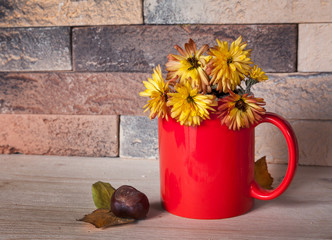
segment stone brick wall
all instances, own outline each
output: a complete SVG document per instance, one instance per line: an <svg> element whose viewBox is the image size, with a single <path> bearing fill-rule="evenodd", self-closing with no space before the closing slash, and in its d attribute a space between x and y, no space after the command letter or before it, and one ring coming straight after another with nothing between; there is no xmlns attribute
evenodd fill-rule
<svg viewBox="0 0 332 240"><path fill-rule="evenodd" d="M252 59L267 72L270 80L254 87L255 95L265 98L268 111L276 112L290 121L298 137L300 152L300 164L332 166L332 93L332 0L281 0L277 1L257 0L185 0L181 1L173 0L124 0L120 1L104 0L55 0L51 1L31 0L13 1L0 1L0 153L46 154L61 155L158 158L157 120L150 121L141 109L147 100L137 96L143 88L142 81L149 77L154 66L166 63L167 53L174 52L173 45L178 44L183 45L190 37L199 45L206 43L213 45L216 38L231 41L241 35L248 43L248 47L253 49ZM287 147L279 131L271 125L265 124L258 127L256 133L256 157L267 155L269 161L283 163L287 161Z"/></svg>

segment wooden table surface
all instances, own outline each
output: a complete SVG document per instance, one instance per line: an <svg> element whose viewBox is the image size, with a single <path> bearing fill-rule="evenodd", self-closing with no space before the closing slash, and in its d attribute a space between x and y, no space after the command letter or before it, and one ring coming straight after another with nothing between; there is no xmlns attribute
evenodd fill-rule
<svg viewBox="0 0 332 240"><path fill-rule="evenodd" d="M295 178L289 189L279 198L269 201L262 201L256 200L254 209L245 215L227 219L215 220L195 220L175 216L163 210L160 205L158 161L141 159L97 158L42 156L11 155L0 155L0 240L15 239L145 239L332 239L332 167L299 167ZM132 224L103 229L98 229L87 223L75 221L95 209L91 193L91 185L98 180L109 182L115 187L127 184L131 185L145 193L149 198L151 206L147 219ZM286 165L268 165L277 183L281 181L282 177L286 170Z"/></svg>

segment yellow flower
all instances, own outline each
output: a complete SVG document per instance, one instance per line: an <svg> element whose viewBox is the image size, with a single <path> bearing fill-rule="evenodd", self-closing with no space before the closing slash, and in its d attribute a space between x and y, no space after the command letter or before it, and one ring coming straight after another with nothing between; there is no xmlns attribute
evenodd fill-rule
<svg viewBox="0 0 332 240"><path fill-rule="evenodd" d="M159 65L153 70L152 79L148 77L148 81L143 81L144 85L145 85L146 89L145 91L139 93L140 96L150 97L151 98L148 102L143 108L146 108L144 112L146 112L149 108L150 110L150 116L149 114L150 119L154 119L158 114L158 117L165 117L168 121L167 110L166 102L167 100L167 94L169 90L168 85L168 83L165 84L165 82L162 76L160 65Z"/></svg>
<svg viewBox="0 0 332 240"><path fill-rule="evenodd" d="M234 93L230 91L230 95L221 99L217 114L219 114L218 118L221 118L221 124L225 124L230 129L234 130L238 130L243 127L248 128L252 124L256 123L262 119L262 115L265 114L265 110L262 106L266 104L262 98L256 98L253 96L248 96L248 94L240 95Z"/></svg>
<svg viewBox="0 0 332 240"><path fill-rule="evenodd" d="M171 113L171 117L177 120L181 125L190 126L200 125L201 121L209 118L209 111L207 110L215 111L211 106L217 106L216 96L212 95L205 95L198 93L198 88L192 88L189 80L184 84L179 83L175 85L175 93L168 93L168 96L170 96L167 106L172 106Z"/></svg>
<svg viewBox="0 0 332 240"><path fill-rule="evenodd" d="M240 82L244 79L244 75L249 72L250 68L249 64L252 64L250 57L251 50L244 50L247 45L246 42L241 43L242 37L240 36L236 41L232 42L230 49L227 42L221 42L217 39L218 46L211 48L208 53L212 57L208 64L207 69L207 73L212 77L210 83L213 85L217 84L217 91L221 92L222 91L226 93L235 90L236 87L242 83Z"/></svg>
<svg viewBox="0 0 332 240"><path fill-rule="evenodd" d="M256 64L252 69L251 67L249 74L250 74L250 78L257 81L257 82L261 82L269 79L268 78L267 76L266 76L264 71L261 71L261 67L260 69Z"/></svg>
<svg viewBox="0 0 332 240"><path fill-rule="evenodd" d="M180 83L185 84L186 80L191 78L192 87L198 87L199 91L205 92L210 89L209 84L209 78L207 74L204 69L206 65L207 60L209 59L208 56L202 56L203 53L206 52L209 47L205 44L198 51L196 45L191 38L188 43L185 44L185 50L184 50L176 44L174 47L181 55L177 55L171 54L168 55L168 61L166 64L166 69L168 72L166 80L177 78L176 79L180 78Z"/></svg>

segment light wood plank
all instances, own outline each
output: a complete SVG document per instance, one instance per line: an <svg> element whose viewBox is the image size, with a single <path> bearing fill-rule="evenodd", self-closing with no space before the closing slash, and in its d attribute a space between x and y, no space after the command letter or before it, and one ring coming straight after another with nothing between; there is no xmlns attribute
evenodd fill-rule
<svg viewBox="0 0 332 240"><path fill-rule="evenodd" d="M91 158L67 157L11 155L0 155L0 239L128 239L332 239L332 168L326 167L299 167L297 174L290 188L279 198L267 202L257 200L254 209L247 214L234 218L218 220L195 220L178 217L163 211L160 205L158 161L154 160L139 160L112 158ZM76 220L95 209L91 195L91 185L98 180L106 181L117 187L126 184L132 185L146 194L150 200L151 208L146 220L141 220L134 224L115 227L104 230L97 229L93 226ZM268 165L277 183L281 181L282 177L286 170L286 165Z"/></svg>

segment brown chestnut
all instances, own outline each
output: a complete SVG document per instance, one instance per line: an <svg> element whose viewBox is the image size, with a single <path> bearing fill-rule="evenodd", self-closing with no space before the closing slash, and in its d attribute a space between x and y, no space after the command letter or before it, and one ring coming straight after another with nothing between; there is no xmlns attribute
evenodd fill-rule
<svg viewBox="0 0 332 240"><path fill-rule="evenodd" d="M116 190L113 194L111 200L111 210L115 216L124 218L128 218L141 219L145 218L149 210L149 201L146 195L133 187L127 185L123 185Z"/></svg>

